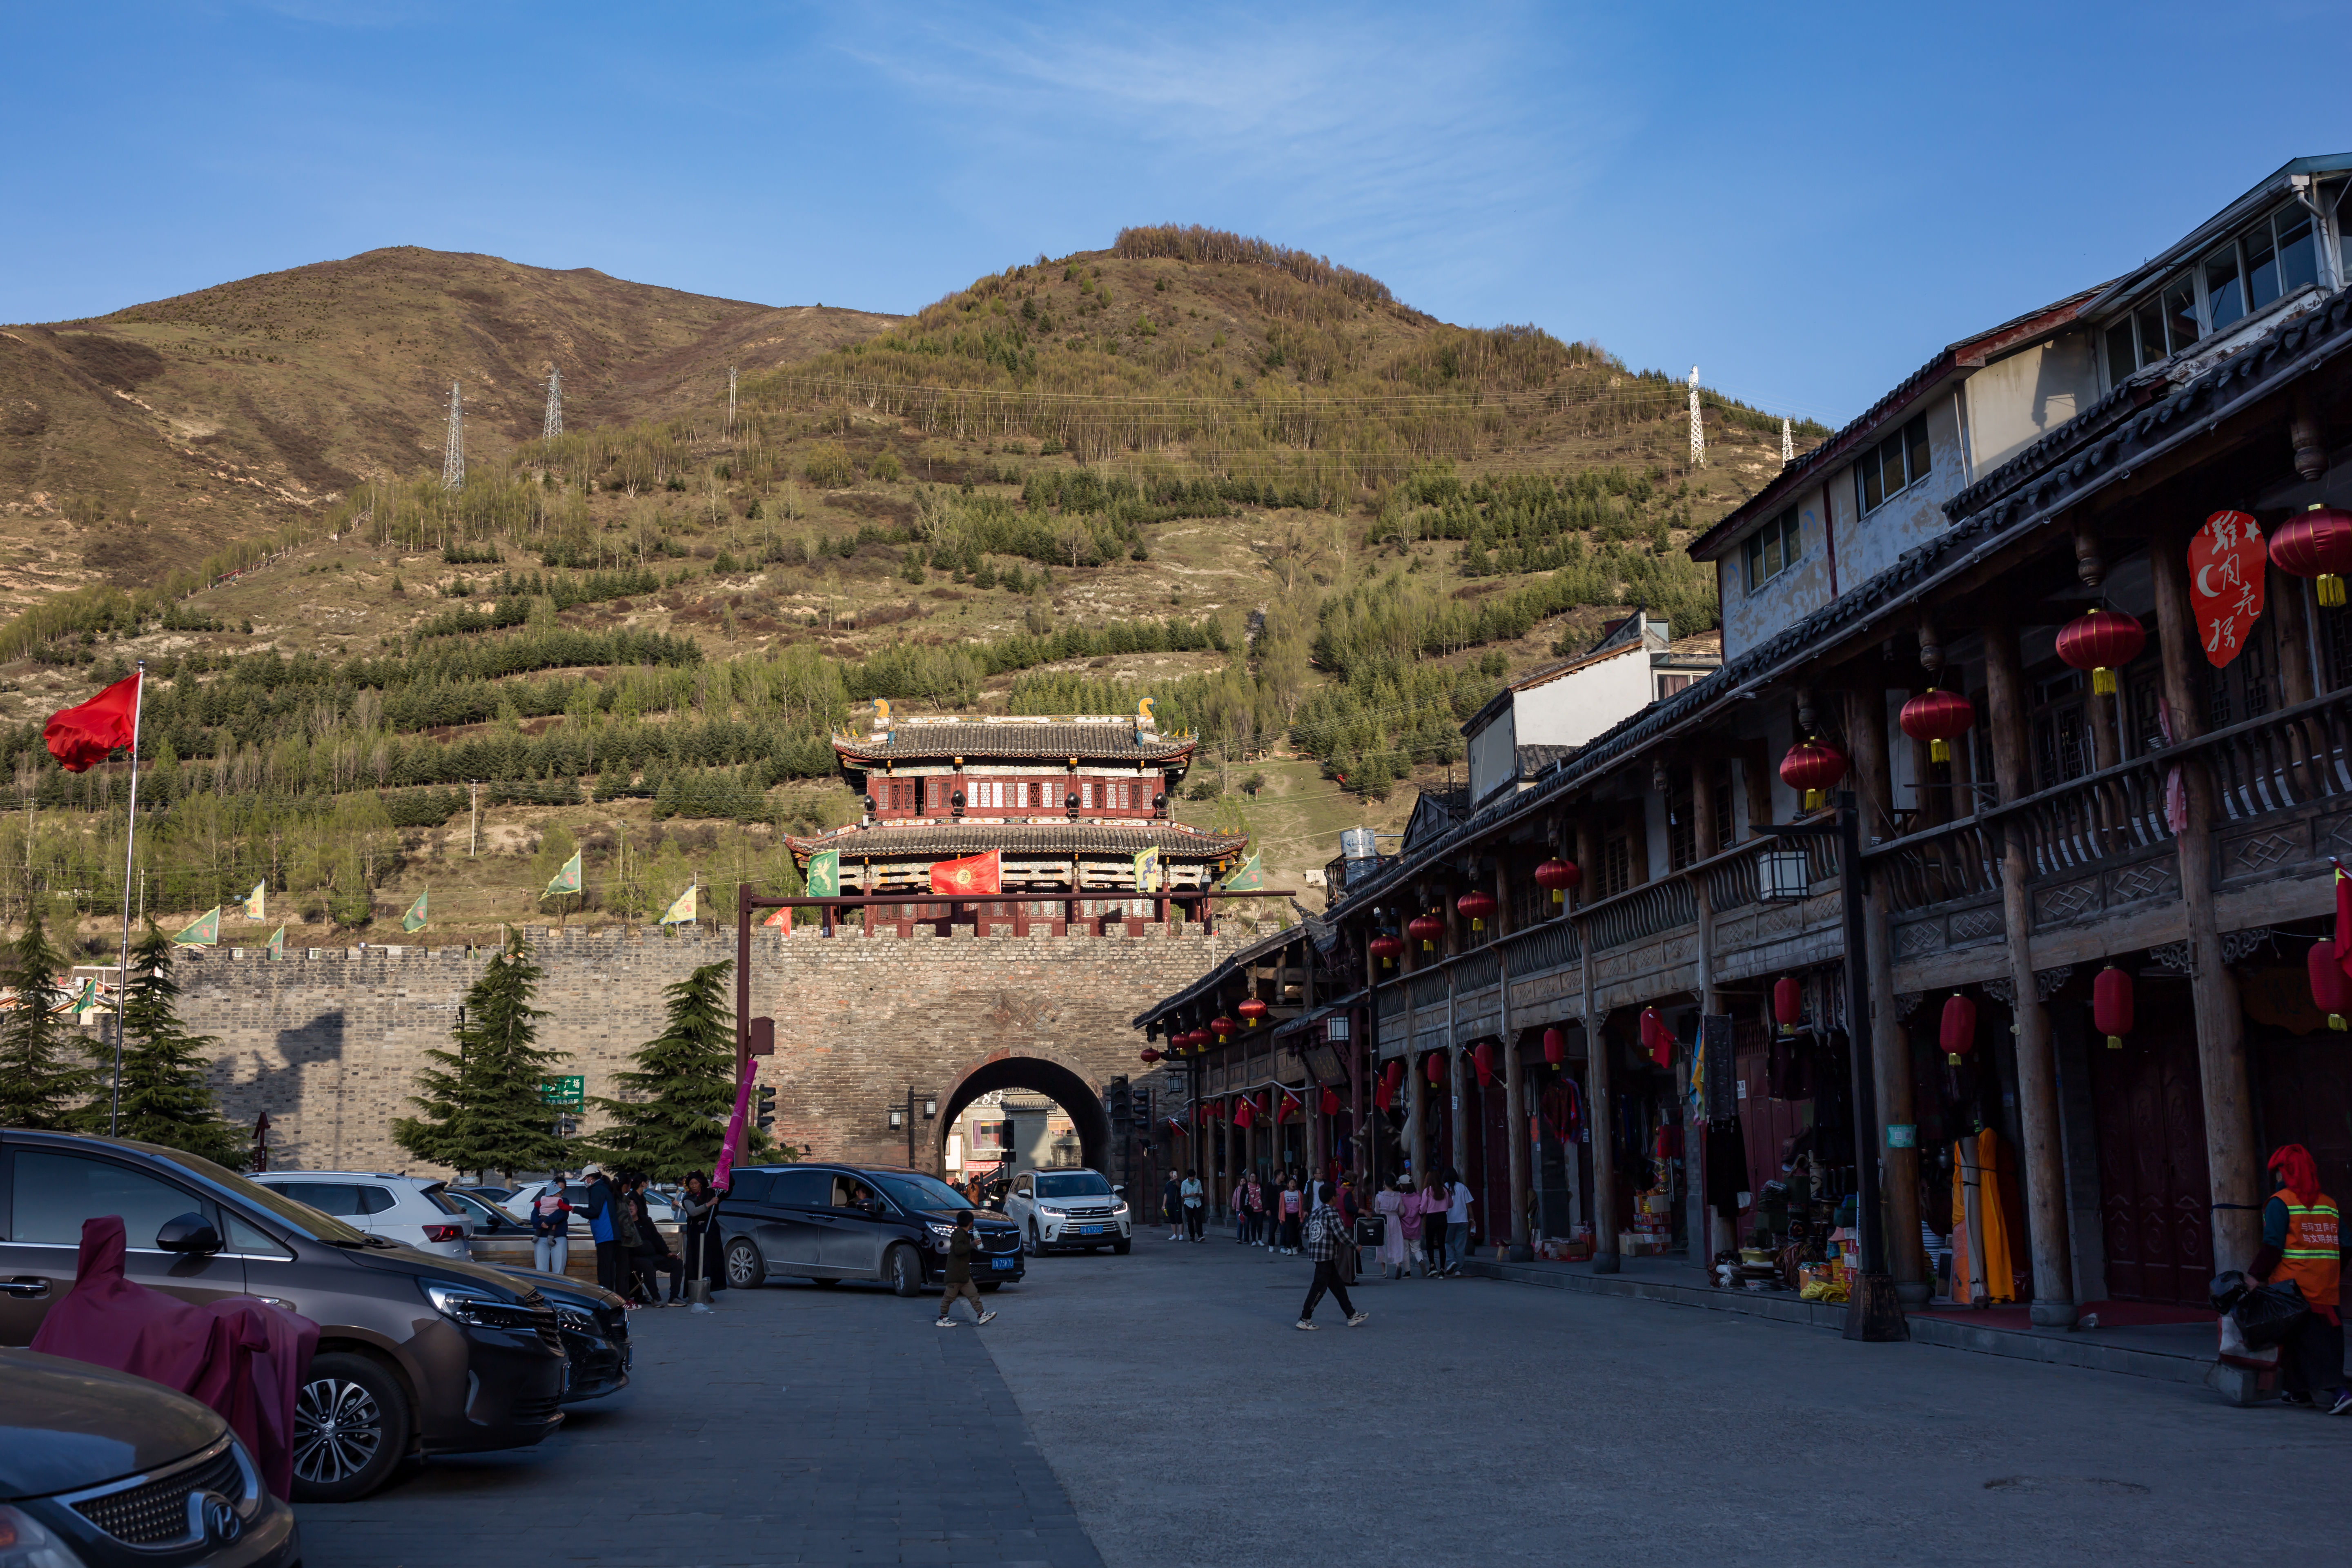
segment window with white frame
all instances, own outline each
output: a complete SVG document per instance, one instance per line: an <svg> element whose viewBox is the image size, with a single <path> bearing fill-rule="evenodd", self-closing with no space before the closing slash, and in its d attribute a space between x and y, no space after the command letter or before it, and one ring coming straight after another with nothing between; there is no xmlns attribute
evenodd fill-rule
<svg viewBox="0 0 2352 1568"><path fill-rule="evenodd" d="M1745 542L1747 586L1752 592L1780 574L1801 558L1802 546L1801 521L1797 510L1793 506L1771 519Z"/></svg>
<svg viewBox="0 0 2352 1568"><path fill-rule="evenodd" d="M1906 489L1926 478L1930 469L1930 451L1925 414L1915 417L1863 455L1854 465L1860 511L1869 513Z"/></svg>
<svg viewBox="0 0 2352 1568"><path fill-rule="evenodd" d="M2110 384L2119 384L2136 372L2181 352L2210 332L2221 331L2295 290L2321 281L2323 233L2310 211L2298 201L2288 201L2247 226L2193 265L2172 275L2129 310L2106 323L2102 337Z"/></svg>

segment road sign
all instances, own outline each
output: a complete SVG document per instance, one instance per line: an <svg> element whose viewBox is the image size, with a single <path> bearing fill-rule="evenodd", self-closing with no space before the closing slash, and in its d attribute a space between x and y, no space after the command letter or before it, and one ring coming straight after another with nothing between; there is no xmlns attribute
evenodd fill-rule
<svg viewBox="0 0 2352 1568"><path fill-rule="evenodd" d="M551 1106L576 1110L584 1109L584 1076L581 1075L559 1076L541 1082L541 1089L543 1102Z"/></svg>

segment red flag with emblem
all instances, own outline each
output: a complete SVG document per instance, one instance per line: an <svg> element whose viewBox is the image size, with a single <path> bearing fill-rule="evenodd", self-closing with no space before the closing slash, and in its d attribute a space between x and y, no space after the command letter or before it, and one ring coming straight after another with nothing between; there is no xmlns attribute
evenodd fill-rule
<svg viewBox="0 0 2352 1568"><path fill-rule="evenodd" d="M1001 859L999 852L992 850L983 854L934 863L929 867L929 887L932 894L950 897L988 895L1001 893Z"/></svg>
<svg viewBox="0 0 2352 1568"><path fill-rule="evenodd" d="M136 673L110 686L87 702L59 710L49 719L43 736L48 750L66 771L83 772L102 760L113 750L132 745L139 703L142 674Z"/></svg>

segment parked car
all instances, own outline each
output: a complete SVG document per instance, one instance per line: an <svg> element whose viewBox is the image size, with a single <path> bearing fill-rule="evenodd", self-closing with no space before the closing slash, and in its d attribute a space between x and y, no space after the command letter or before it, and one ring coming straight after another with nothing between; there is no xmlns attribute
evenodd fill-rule
<svg viewBox="0 0 2352 1568"><path fill-rule="evenodd" d="M609 1395L627 1385L634 1351L627 1331L627 1308L625 1299L593 1283L528 1268L505 1267L502 1271L543 1296L556 1314L571 1368L562 1403L572 1405Z"/></svg>
<svg viewBox="0 0 2352 1568"><path fill-rule="evenodd" d="M534 1202L551 1183L532 1181L519 1188L500 1205L512 1216L529 1226ZM649 1188L646 1194L648 1213L657 1229L675 1237L678 1223L675 1210L669 1200L657 1190ZM590 1238L589 1223L576 1212L570 1216L568 1233L575 1244ZM583 1182L572 1181L566 1184L576 1193L583 1187Z"/></svg>
<svg viewBox="0 0 2352 1568"><path fill-rule="evenodd" d="M1024 1248L1034 1256L1051 1250L1074 1249L1093 1253L1107 1244L1119 1256L1131 1252L1133 1217L1120 1190L1093 1169L1025 1171L1014 1177L1002 1202L1002 1213L1019 1226Z"/></svg>
<svg viewBox="0 0 2352 1568"><path fill-rule="evenodd" d="M448 1189L451 1194L468 1194L494 1205L502 1204L512 1195L514 1189L503 1186L477 1184L473 1185L453 1186Z"/></svg>
<svg viewBox="0 0 2352 1568"><path fill-rule="evenodd" d="M447 1197L445 1182L375 1173L275 1171L255 1174L253 1180L364 1232L448 1257L466 1258L472 1223L467 1211Z"/></svg>
<svg viewBox="0 0 2352 1568"><path fill-rule="evenodd" d="M458 1207L472 1225L467 1239L467 1255L475 1261L499 1267L530 1268L536 1265L530 1224L517 1219L495 1203L483 1200L474 1189L450 1188L440 1195Z"/></svg>
<svg viewBox="0 0 2352 1568"><path fill-rule="evenodd" d="M347 1501L375 1490L406 1456L509 1449L538 1443L560 1425L569 1363L558 1312L539 1290L499 1270L424 1251L360 1230L270 1186L185 1152L121 1139L0 1130L0 1345L27 1346L49 1308L73 1287L83 1220L119 1215L127 1227L126 1278L191 1302L249 1294L278 1301L320 1324L320 1341L299 1391L295 1438L295 1500Z"/></svg>
<svg viewBox="0 0 2352 1568"><path fill-rule="evenodd" d="M954 1215L972 1207L961 1194L930 1176L908 1170L830 1164L738 1167L716 1213L729 1285L748 1289L775 1276L803 1276L827 1285L845 1279L885 1281L900 1296L916 1296L927 1282L942 1281ZM1023 1279L1025 1269L1018 1227L998 1215L977 1212L975 1225L983 1256L974 1259L974 1279L983 1291Z"/></svg>
<svg viewBox="0 0 2352 1568"><path fill-rule="evenodd" d="M23 1350L0 1350L0 1563L25 1568L110 1568L135 1563L155 1568L279 1568L300 1560L299 1530L290 1506L270 1496L252 1458L218 1414L194 1399L132 1374Z"/></svg>

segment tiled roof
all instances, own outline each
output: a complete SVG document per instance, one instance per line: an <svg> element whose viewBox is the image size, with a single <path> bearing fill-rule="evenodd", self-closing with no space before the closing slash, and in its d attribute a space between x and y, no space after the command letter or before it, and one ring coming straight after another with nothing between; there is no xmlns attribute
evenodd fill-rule
<svg viewBox="0 0 2352 1568"><path fill-rule="evenodd" d="M1039 823L960 823L857 828L819 837L787 836L786 841L800 862L817 850L838 849L845 859L883 858L950 858L1000 849L1012 858L1081 854L1135 854L1156 846L1165 854L1188 858L1212 858L1236 852L1247 844L1247 835L1213 835L1173 823L1126 825L1086 821Z"/></svg>
<svg viewBox="0 0 2352 1568"><path fill-rule="evenodd" d="M1132 725L1124 723L950 721L935 723L900 722L884 737L835 736L833 743L842 757L877 760L966 757L1153 761L1190 755L1198 742L1193 737L1149 736L1139 743Z"/></svg>

